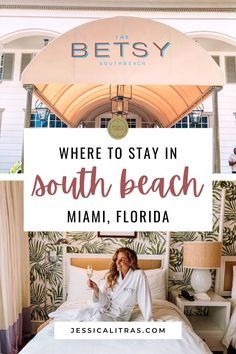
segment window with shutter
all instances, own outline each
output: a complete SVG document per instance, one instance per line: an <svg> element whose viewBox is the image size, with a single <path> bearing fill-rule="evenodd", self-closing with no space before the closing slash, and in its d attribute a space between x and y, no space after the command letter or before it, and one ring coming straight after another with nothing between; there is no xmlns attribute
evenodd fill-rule
<svg viewBox="0 0 236 354"><path fill-rule="evenodd" d="M225 59L225 64L226 78L226 82L229 83L236 83L236 57L234 56L226 56Z"/></svg>
<svg viewBox="0 0 236 354"><path fill-rule="evenodd" d="M0 72L0 79L3 80L9 80L7 81L13 80L14 61L15 55L14 53L5 53L1 55Z"/></svg>
<svg viewBox="0 0 236 354"><path fill-rule="evenodd" d="M26 68L33 58L35 54L33 53L22 53L21 58L21 64L20 75L21 75L25 68Z"/></svg>

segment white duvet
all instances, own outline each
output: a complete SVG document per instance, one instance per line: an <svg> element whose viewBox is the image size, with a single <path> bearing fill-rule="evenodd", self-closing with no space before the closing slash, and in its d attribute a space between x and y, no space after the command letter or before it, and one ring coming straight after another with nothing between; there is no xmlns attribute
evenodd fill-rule
<svg viewBox="0 0 236 354"><path fill-rule="evenodd" d="M230 321L227 329L222 341L224 345L228 348L228 346L231 344L236 350L236 300L234 299L230 299L231 301L232 307L232 311Z"/></svg>
<svg viewBox="0 0 236 354"><path fill-rule="evenodd" d="M167 301L159 300L153 304L153 314L155 319L159 321L182 321L183 325L182 334L183 338L179 340L91 340L54 340L54 321L52 321L33 338L20 353L25 354L94 354L151 354L202 354L211 353L207 346L194 332L188 320L175 305ZM60 320L63 320L63 312L65 316L64 320L68 320L68 314L73 317L73 311L81 307L82 303L70 303L66 302L59 308L60 316ZM132 313L131 321L143 321L142 316L136 308Z"/></svg>

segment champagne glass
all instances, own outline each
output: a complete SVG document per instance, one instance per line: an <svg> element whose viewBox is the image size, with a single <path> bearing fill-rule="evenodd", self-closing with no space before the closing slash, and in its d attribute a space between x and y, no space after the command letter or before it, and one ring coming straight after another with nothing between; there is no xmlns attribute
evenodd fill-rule
<svg viewBox="0 0 236 354"><path fill-rule="evenodd" d="M89 279L91 279L93 275L93 269L92 265L88 265L87 268L87 275ZM90 290L92 289L90 288L89 288Z"/></svg>

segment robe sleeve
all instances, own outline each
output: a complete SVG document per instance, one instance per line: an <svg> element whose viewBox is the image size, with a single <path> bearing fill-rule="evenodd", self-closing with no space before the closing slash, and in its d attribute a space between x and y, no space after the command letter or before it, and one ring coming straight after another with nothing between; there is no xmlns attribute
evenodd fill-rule
<svg viewBox="0 0 236 354"><path fill-rule="evenodd" d="M106 289L106 279L101 280L98 284L99 292L99 298L96 297L94 293L93 296L93 301L95 302L99 302L102 306L106 304L107 303L108 295Z"/></svg>
<svg viewBox="0 0 236 354"><path fill-rule="evenodd" d="M101 291L102 292L104 292L105 288L104 282L104 278L103 280L100 280L97 284L99 291L99 297L96 296L94 292L93 291L93 296L92 298L93 302L97 303L99 300Z"/></svg>
<svg viewBox="0 0 236 354"><path fill-rule="evenodd" d="M141 270L138 285L137 298L138 304L139 306L145 321L154 321L152 311L152 302L150 289L147 278L144 272L142 271Z"/></svg>

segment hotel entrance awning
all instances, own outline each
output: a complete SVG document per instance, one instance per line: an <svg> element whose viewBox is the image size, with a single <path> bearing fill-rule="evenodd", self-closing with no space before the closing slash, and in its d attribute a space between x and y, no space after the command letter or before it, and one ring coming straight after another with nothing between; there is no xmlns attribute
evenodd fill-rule
<svg viewBox="0 0 236 354"><path fill-rule="evenodd" d="M33 85L34 93L44 104L62 120L71 127L77 127L81 121L95 112L99 114L110 110L109 89L109 84L123 84L132 85L132 99L129 105L134 111L138 109L156 121L159 127L169 127L186 115L206 97L211 93L213 86L223 86L223 75L219 67L206 51L190 38L184 34L164 24L150 20L131 17L115 17L90 22L80 26L60 36L43 49L26 68L22 75L22 81L24 85Z"/></svg>

